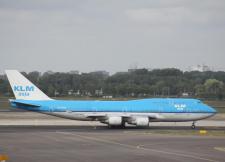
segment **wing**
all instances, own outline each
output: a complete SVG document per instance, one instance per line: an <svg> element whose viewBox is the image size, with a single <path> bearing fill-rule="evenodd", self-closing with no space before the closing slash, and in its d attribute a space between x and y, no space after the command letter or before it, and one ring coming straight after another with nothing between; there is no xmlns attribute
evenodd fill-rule
<svg viewBox="0 0 225 162"><path fill-rule="evenodd" d="M133 113L125 112L127 113L120 112L116 113L110 112L92 112L90 113L85 113L84 115L85 117L90 118L94 120L100 120L98 121L106 120L111 116L123 117L121 118L125 121L128 121L134 118L143 117L148 117L150 121L152 119L157 119L157 115L152 113L145 113L147 114L139 113Z"/></svg>

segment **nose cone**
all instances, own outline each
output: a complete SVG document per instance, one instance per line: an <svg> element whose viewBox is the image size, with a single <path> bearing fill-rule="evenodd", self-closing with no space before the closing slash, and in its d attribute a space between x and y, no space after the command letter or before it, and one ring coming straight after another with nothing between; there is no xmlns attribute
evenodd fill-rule
<svg viewBox="0 0 225 162"><path fill-rule="evenodd" d="M205 106L205 110L209 113L216 114L217 112L213 107L206 105Z"/></svg>

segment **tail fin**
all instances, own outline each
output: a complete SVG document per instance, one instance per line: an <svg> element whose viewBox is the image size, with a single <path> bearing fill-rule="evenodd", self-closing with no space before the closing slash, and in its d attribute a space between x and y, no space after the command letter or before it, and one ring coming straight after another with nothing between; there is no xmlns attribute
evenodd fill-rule
<svg viewBox="0 0 225 162"><path fill-rule="evenodd" d="M31 100L51 100L51 99L32 83L20 73L16 70L7 70L5 71L9 81L14 94L16 98L16 99Z"/></svg>

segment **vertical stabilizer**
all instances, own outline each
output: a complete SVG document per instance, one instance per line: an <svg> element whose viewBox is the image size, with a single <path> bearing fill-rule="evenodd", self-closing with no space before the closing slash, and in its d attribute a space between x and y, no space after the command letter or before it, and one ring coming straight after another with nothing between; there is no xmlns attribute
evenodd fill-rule
<svg viewBox="0 0 225 162"><path fill-rule="evenodd" d="M16 70L7 70L5 71L11 86L13 92L16 98L16 99L31 100L51 100L51 98L50 98L45 94L37 87L26 78L19 72Z"/></svg>

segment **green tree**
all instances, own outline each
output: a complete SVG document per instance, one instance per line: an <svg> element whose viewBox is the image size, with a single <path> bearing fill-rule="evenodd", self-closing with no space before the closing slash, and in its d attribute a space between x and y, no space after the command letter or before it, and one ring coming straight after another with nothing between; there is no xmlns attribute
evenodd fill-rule
<svg viewBox="0 0 225 162"><path fill-rule="evenodd" d="M209 97L212 97L221 98L219 99L223 98L224 83L223 82L216 79L207 79L204 84L205 91L206 93Z"/></svg>
<svg viewBox="0 0 225 162"><path fill-rule="evenodd" d="M194 89L195 91L195 95L199 97L204 97L205 91L205 89L204 85L200 84L199 84L197 85L196 85Z"/></svg>

